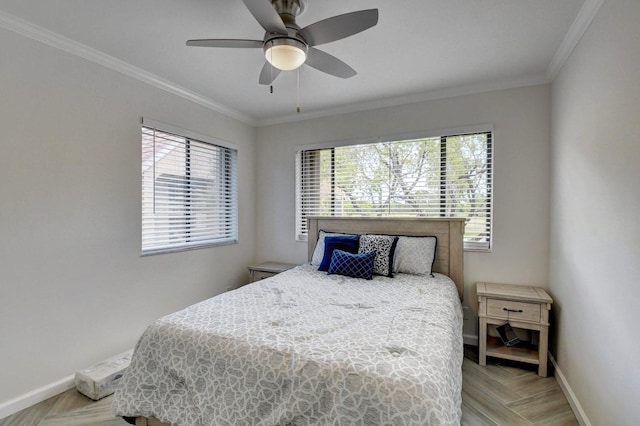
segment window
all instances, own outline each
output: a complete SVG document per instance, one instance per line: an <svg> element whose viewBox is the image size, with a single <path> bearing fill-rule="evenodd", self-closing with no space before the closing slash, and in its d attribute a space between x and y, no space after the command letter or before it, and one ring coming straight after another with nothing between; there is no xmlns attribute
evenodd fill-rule
<svg viewBox="0 0 640 426"><path fill-rule="evenodd" d="M207 142L205 137L166 125L151 123L146 119L142 128L142 254L151 254L217 245L236 243L238 234L237 191L237 149Z"/></svg>
<svg viewBox="0 0 640 426"><path fill-rule="evenodd" d="M441 136L305 150L298 150L296 164L296 233L299 241L307 238L306 216L406 216L429 217L466 217L464 244L466 250L489 250L491 246L492 204L492 135L491 130L471 133L452 134Z"/></svg>

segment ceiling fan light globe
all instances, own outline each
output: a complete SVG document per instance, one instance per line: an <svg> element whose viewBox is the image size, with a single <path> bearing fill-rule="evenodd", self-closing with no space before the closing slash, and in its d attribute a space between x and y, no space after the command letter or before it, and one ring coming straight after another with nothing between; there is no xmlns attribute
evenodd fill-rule
<svg viewBox="0 0 640 426"><path fill-rule="evenodd" d="M271 65L283 71L289 71L297 69L306 61L307 55L307 46L297 40L289 39L280 39L278 40L270 41L265 46L265 58Z"/></svg>

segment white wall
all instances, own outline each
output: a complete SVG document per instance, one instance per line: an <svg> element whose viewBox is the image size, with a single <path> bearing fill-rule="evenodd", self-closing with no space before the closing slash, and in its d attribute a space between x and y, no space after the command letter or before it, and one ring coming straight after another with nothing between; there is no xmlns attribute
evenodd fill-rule
<svg viewBox="0 0 640 426"><path fill-rule="evenodd" d="M138 336L153 319L223 291L226 287L248 281L246 266L253 261L255 130L249 126L105 68L5 30L0 30L0 101L0 366L0 403L57 380L133 346ZM141 175L140 118L144 116L232 142L239 145L240 243L235 245L140 258Z"/></svg>
<svg viewBox="0 0 640 426"><path fill-rule="evenodd" d="M637 327L640 322L640 220L640 25L640 3L636 0L606 0L552 86L553 120L550 287L556 302L554 309L557 325L557 362L592 425L637 425L640 412L640 365L637 358L640 351Z"/></svg>
<svg viewBox="0 0 640 426"><path fill-rule="evenodd" d="M256 258L261 261L272 260L298 262L306 262L306 243L295 242L295 152L297 146L336 140L347 140L492 123L494 127L495 178L494 183L494 248L492 253L465 252L465 304L477 312L475 281L492 281L547 286L548 280L550 97L550 86L544 85L446 99L259 128L257 135L257 175ZM465 334L476 335L477 322L473 317L465 323Z"/></svg>

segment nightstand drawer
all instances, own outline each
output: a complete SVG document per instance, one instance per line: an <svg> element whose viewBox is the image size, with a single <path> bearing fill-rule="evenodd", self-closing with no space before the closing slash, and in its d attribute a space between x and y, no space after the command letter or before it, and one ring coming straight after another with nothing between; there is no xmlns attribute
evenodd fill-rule
<svg viewBox="0 0 640 426"><path fill-rule="evenodd" d="M293 264L276 262L265 262L258 265L251 266L247 267L250 272L251 282L257 281L274 276L280 273L288 270L298 265Z"/></svg>
<svg viewBox="0 0 640 426"><path fill-rule="evenodd" d="M540 315L540 304L532 303L526 303L513 301L487 298L487 316L515 320L519 320L533 322L538 322L541 320Z"/></svg>
<svg viewBox="0 0 640 426"><path fill-rule="evenodd" d="M253 272L252 270L252 280L253 282L257 281L274 276L278 273L271 272L261 271L254 270Z"/></svg>

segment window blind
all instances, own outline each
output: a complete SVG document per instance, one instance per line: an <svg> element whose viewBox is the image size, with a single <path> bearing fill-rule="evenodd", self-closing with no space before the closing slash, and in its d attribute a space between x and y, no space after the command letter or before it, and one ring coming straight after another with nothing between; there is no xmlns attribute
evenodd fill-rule
<svg viewBox="0 0 640 426"><path fill-rule="evenodd" d="M237 150L150 127L142 126L142 254L148 254L189 249L213 245L236 243L238 234L237 189Z"/></svg>
<svg viewBox="0 0 640 426"><path fill-rule="evenodd" d="M487 132L473 133L315 149L298 151L296 161L296 231L298 239L307 239L306 220L308 216L374 216L466 217L465 250L489 250L491 246L492 202L492 132Z"/></svg>

